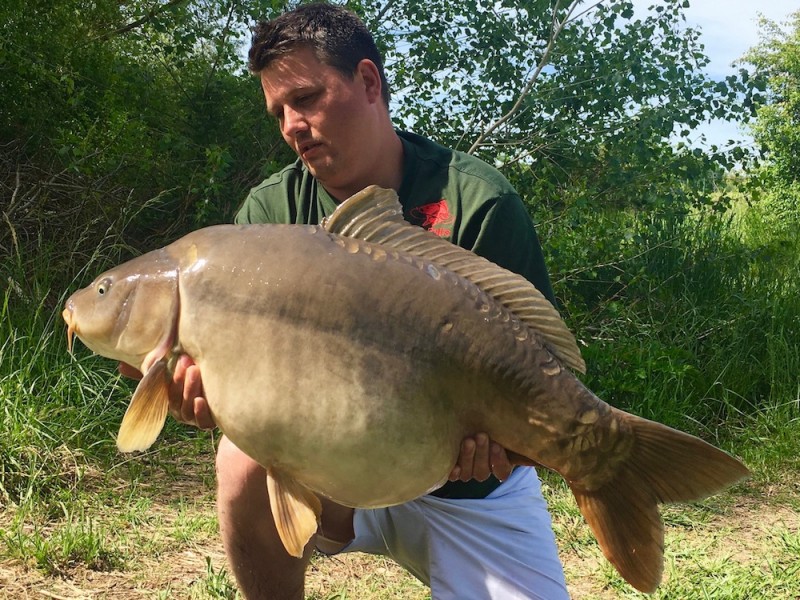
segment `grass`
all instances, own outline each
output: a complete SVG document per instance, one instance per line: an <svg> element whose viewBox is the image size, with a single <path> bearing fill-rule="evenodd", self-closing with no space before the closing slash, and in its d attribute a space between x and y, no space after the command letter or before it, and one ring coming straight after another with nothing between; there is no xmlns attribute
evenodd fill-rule
<svg viewBox="0 0 800 600"><path fill-rule="evenodd" d="M562 555L574 598L632 598L679 599L710 598L796 598L800 588L796 578L796 556L789 545L774 543L776 536L796 536L798 520L793 510L785 506L743 503L737 494L726 494L715 499L710 507L704 504L687 507L669 507L663 512L667 529L665 548L666 565L663 583L653 595L647 596L634 591L623 581L611 566L603 561L596 546L590 540L585 544L572 544ZM555 518L557 532L562 524L557 512Z"/></svg>
<svg viewBox="0 0 800 600"><path fill-rule="evenodd" d="M696 213L675 220L622 213L579 218L562 231L552 230L554 271L569 321L585 345L590 387L615 404L700 435L743 458L754 473L751 480L700 504L665 509L667 568L664 583L653 598L799 598L800 586L797 557L800 552L800 444L800 345L800 263L800 245L795 228L782 228L777 235L763 228L757 209L743 205L725 217ZM237 594L219 540L213 505L213 438L208 434L170 424L153 450L134 457L119 456L113 441L132 388L109 361L91 356L81 345L70 358L59 313L67 290L90 278L89 272L53 273L46 255L32 260L19 255L0 264L3 289L0 317L0 599L36 595L61 598L237 598ZM639 598L604 561L568 490L557 476L545 476L545 487L571 591L576 598ZM428 599L429 591L390 561L380 557L348 556L314 560L308 576L308 599ZM585 268L571 269L558 261L575 260L580 247ZM101 270L97 252L89 271Z"/></svg>
<svg viewBox="0 0 800 600"><path fill-rule="evenodd" d="M30 510L8 511L0 520L0 598L18 598L40 589L63 598L194 598L206 600L237 597L216 530L213 506L213 450L210 444L199 445L190 440L169 445L160 443L151 459L166 453L165 460L187 465L184 469L171 472L152 459L132 478L113 475L95 480L87 477L74 491L74 503L61 515L41 516ZM665 508L667 562L664 582L652 599L749 598L793 599L800 594L797 560L800 537L800 513L797 509L797 483L787 472L780 491L775 484L765 484L757 477L703 503ZM602 557L567 488L558 476L546 474L543 481L571 591L575 598L621 599L646 598L626 585ZM393 598L420 600L429 598L429 591L388 559L363 555L348 555L332 558L315 557L307 579L308 600L359 599L387 600ZM5 573L10 586L3 587Z"/></svg>
<svg viewBox="0 0 800 600"><path fill-rule="evenodd" d="M2 541L6 547L8 556L35 567L47 576L64 576L76 565L82 565L93 571L108 571L124 567L121 557L123 553L109 542L108 531L97 523L94 518L83 515L65 515L64 519L58 526L52 526L26 523L20 519L14 522L8 530L2 533Z"/></svg>
<svg viewBox="0 0 800 600"><path fill-rule="evenodd" d="M724 444L724 433L744 415L772 416L782 422L800 417L800 386L795 375L800 369L800 319L800 281L795 275L800 269L800 237L796 230L775 236L763 229L761 209L741 203L734 212L699 211L683 215L591 212L551 226L549 234L557 240L553 257L555 278L570 324L583 344L589 372L585 381L598 395L618 406ZM572 268L577 247L582 247L584 267Z"/></svg>

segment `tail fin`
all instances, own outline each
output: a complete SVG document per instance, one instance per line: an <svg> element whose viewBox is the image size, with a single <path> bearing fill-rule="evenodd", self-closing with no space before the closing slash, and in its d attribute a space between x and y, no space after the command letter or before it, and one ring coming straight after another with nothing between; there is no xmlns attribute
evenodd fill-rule
<svg viewBox="0 0 800 600"><path fill-rule="evenodd" d="M693 436L623 412L620 416L632 427L635 444L627 461L619 466L618 474L601 488L590 491L581 488L580 482L569 483L581 512L594 533L605 556L634 588L647 593L655 591L662 577L664 531L658 508L659 503L692 501L706 497L747 476L749 472L744 465L724 452Z"/></svg>

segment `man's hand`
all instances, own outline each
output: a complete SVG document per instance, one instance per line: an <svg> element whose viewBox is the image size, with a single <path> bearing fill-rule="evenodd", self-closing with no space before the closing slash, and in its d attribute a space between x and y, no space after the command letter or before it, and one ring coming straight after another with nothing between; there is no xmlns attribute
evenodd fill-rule
<svg viewBox="0 0 800 600"><path fill-rule="evenodd" d="M506 452L499 444L492 442L485 433L478 433L473 437L465 438L462 442L461 449L457 463L451 472L449 477L450 481L460 480L465 482L474 479L478 481L484 481L493 473L501 482L511 476L512 466Z"/></svg>
<svg viewBox="0 0 800 600"><path fill-rule="evenodd" d="M207 402L205 398L199 368L188 355L181 355L176 363L172 381L169 391L169 413L178 421L186 424L193 425L201 429L213 429L215 424ZM119 371L122 375L136 379L141 379L142 375L137 369L125 363L119 363Z"/></svg>

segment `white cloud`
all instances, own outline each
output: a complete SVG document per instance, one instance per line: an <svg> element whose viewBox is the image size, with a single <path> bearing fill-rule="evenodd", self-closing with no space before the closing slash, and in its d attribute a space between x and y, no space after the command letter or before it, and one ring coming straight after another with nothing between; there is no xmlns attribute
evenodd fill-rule
<svg viewBox="0 0 800 600"><path fill-rule="evenodd" d="M756 2L752 0L729 0L723 3L718 0L690 0L690 6L685 11L687 23L694 26L699 26L702 31L701 40L710 59L709 72L715 76L719 74L723 76L732 72L731 63L741 58L746 51L758 43L759 19L760 14L773 21L784 21L791 13L800 9L797 0L772 0L768 2Z"/></svg>
<svg viewBox="0 0 800 600"><path fill-rule="evenodd" d="M712 78L721 79L738 71L738 67L733 67L732 63L738 60L751 48L759 43L759 17L763 16L773 21L782 22L788 19L789 15L800 10L800 3L796 0L769 0L765 2L753 0L690 0L690 7L684 10L687 25L701 29L701 42L710 61L706 71ZM721 121L715 121L698 127L695 138L704 133L709 144L724 145L731 139L747 143L751 141L750 137L735 124ZM637 12L643 12L650 6L658 4L661 0L633 0Z"/></svg>

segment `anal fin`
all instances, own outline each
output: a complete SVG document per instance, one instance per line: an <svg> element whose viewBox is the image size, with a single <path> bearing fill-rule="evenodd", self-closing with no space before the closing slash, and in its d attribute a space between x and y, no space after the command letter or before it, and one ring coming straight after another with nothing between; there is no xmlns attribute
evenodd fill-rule
<svg viewBox="0 0 800 600"><path fill-rule="evenodd" d="M307 543L317 530L322 509L320 501L316 495L294 479L274 468L268 468L267 473L267 484L273 518L279 535L288 553L297 558L301 558Z"/></svg>
<svg viewBox="0 0 800 600"><path fill-rule="evenodd" d="M169 376L166 359L162 358L153 364L139 383L121 423L117 438L117 447L122 452L143 451L150 447L155 441L163 428L168 411L169 401Z"/></svg>

